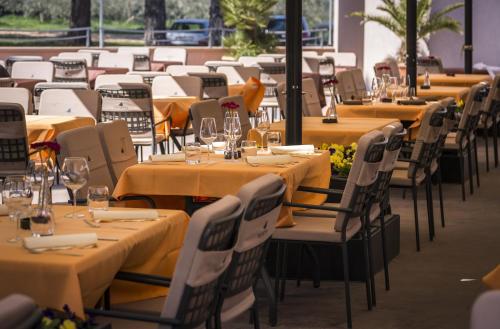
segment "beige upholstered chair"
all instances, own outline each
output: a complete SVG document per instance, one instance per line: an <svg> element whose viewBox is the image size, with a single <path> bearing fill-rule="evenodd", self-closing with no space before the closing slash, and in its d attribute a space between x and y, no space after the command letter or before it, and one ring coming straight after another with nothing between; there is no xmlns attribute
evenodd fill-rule
<svg viewBox="0 0 500 329"><path fill-rule="evenodd" d="M115 186L124 170L133 165L137 164L137 156L134 147L133 142L128 129L127 122L120 120L111 122L101 123L97 124L97 128L106 160L108 164L113 182Z"/></svg>
<svg viewBox="0 0 500 329"><path fill-rule="evenodd" d="M345 52L325 52L321 55L333 58L336 66L336 68L355 68L357 65L357 60L356 55L355 53Z"/></svg>
<svg viewBox="0 0 500 329"><path fill-rule="evenodd" d="M304 103L306 104L306 108L303 111L304 116L320 117L323 116L318 92L315 85L315 81L310 78L302 80L302 86Z"/></svg>
<svg viewBox="0 0 500 329"><path fill-rule="evenodd" d="M432 200L431 172L430 174L432 161L439 143L439 138L442 130L444 117L446 112L440 103L434 103L425 113L415 142L410 144L409 148L404 150L405 154L412 152L409 158L405 157L399 159L399 161L409 162L409 165L405 168L398 167L393 173L391 180L390 186L396 188L411 189L414 207L414 212L416 243L417 252L420 250L420 246L419 223L417 201L417 191L419 186L424 185L426 186L427 207L429 227L429 235L431 242L434 237L434 222Z"/></svg>
<svg viewBox="0 0 500 329"><path fill-rule="evenodd" d="M9 73L12 73L12 67L15 62L27 61L29 62L42 61L44 60L42 56L35 56L31 55L25 56L27 55L17 55L13 56L9 56L6 60L5 63L5 67Z"/></svg>
<svg viewBox="0 0 500 329"><path fill-rule="evenodd" d="M100 54L105 53L109 53L109 51L108 50L100 49L95 49L83 48L85 49L80 49L76 52L86 54L88 53L92 55L92 64L91 64L88 66L96 67L98 66L98 62L99 60Z"/></svg>
<svg viewBox="0 0 500 329"><path fill-rule="evenodd" d="M37 79L44 80L51 83L54 75L54 67L53 63L49 62L43 62L39 61L35 62L22 61L18 61L13 63L11 77L14 79Z"/></svg>
<svg viewBox="0 0 500 329"><path fill-rule="evenodd" d="M141 75L118 74L104 74L97 76L95 83L95 87L94 87L97 91L101 86L106 85L113 85L111 84L117 85L123 83L143 83L144 81Z"/></svg>
<svg viewBox="0 0 500 329"><path fill-rule="evenodd" d="M111 68L124 68L130 71L134 71L135 61L134 55L129 53L108 53L104 52L99 54L99 57L97 65L98 67Z"/></svg>
<svg viewBox="0 0 500 329"><path fill-rule="evenodd" d="M202 99L203 95L202 81L201 78L193 76L158 76L153 79L152 87L153 99L161 98L176 97L191 96L199 98L197 99Z"/></svg>
<svg viewBox="0 0 500 329"><path fill-rule="evenodd" d="M33 98L34 112L37 113L39 112L40 104L40 99L43 92L47 90L54 89L82 90L86 90L90 89L89 84L85 82L40 82L35 85L33 92Z"/></svg>
<svg viewBox="0 0 500 329"><path fill-rule="evenodd" d="M183 328L202 328L214 315L214 307L221 290L221 284L223 276L231 262L237 229L243 214L243 208L239 199L233 196L227 196L214 203L204 207L194 213L189 223L183 246L180 252L173 277L167 278L136 273L118 272L116 279L169 287L169 292L160 316L153 316L148 313L143 313L132 311L121 311L94 309L85 309L86 312L92 315L99 315L139 321L154 322L158 323L160 329Z"/></svg>
<svg viewBox="0 0 500 329"><path fill-rule="evenodd" d="M224 130L224 118L223 113L217 100L207 100L192 104L190 110L190 116L192 124L193 131L196 138L199 139L199 136L202 118L207 117L211 117L215 118L217 131L218 133L222 133Z"/></svg>
<svg viewBox="0 0 500 329"><path fill-rule="evenodd" d="M186 76L190 74L188 73L209 73L209 68L203 65L170 65L166 68L166 72L173 76Z"/></svg>
<svg viewBox="0 0 500 329"><path fill-rule="evenodd" d="M33 114L33 105L32 100L31 93L28 89L24 88L18 88L0 87L0 103L15 103L21 105L26 115L27 114Z"/></svg>
<svg viewBox="0 0 500 329"><path fill-rule="evenodd" d="M362 70L357 68L350 71L353 81L356 92L356 98L357 98L361 99L367 91L364 79Z"/></svg>
<svg viewBox="0 0 500 329"><path fill-rule="evenodd" d="M13 294L5 297L0 300L0 322L4 328L15 329L21 329L34 328L39 325L42 317L42 313L33 299L27 296L18 294Z"/></svg>
<svg viewBox="0 0 500 329"><path fill-rule="evenodd" d="M347 318L348 328L352 327L350 296L349 265L349 258L347 250L347 242L358 234L363 239L366 250L365 256L366 268L366 289L369 309L371 307L370 268L369 270L368 248L363 227L367 220L368 213L371 207L371 200L373 188L377 182L378 172L386 144L384 136L381 131L372 131L362 136L358 142L357 152L350 172L346 182L346 186L339 206L316 206L296 203L284 202L284 206L290 206L309 209L316 209L335 212L336 217L300 216L294 216L295 227L278 228L273 235L273 239L278 243L277 260L278 264L276 268L287 268L280 263L286 258L286 251L283 256L279 245L290 243L325 244L339 245L342 249L342 261L343 267ZM315 193L331 194L330 190L315 189ZM282 274L278 272L275 276L278 284Z"/></svg>
<svg viewBox="0 0 500 329"><path fill-rule="evenodd" d="M260 63L273 63L275 62L274 58L270 57L258 56L259 57L253 56L240 56L238 60L241 64L246 67L253 66L259 66Z"/></svg>
<svg viewBox="0 0 500 329"><path fill-rule="evenodd" d="M388 63L384 61L383 62L379 62L374 64L374 72L376 77L381 78L383 74L389 74L390 76L394 76L392 75L392 71Z"/></svg>
<svg viewBox="0 0 500 329"><path fill-rule="evenodd" d="M38 111L39 115L77 116L78 117L91 117L98 121L100 120L101 114L101 97L98 91L90 90L57 89L56 89L45 90L41 95L40 100L40 106Z"/></svg>
<svg viewBox="0 0 500 329"><path fill-rule="evenodd" d="M216 71L217 73L221 73L226 75L229 85L238 84L243 84L247 82L252 77L260 80L260 69L257 67L243 67L223 66L219 66Z"/></svg>
<svg viewBox="0 0 500 329"><path fill-rule="evenodd" d="M210 72L216 72L219 67L224 67L222 66L229 67L242 67L243 65L242 63L235 61L222 61L224 60L217 61L215 60L205 61L204 65L208 67Z"/></svg>
<svg viewBox="0 0 500 329"><path fill-rule="evenodd" d="M500 291L496 290L492 290L481 294L476 300L473 305L471 313L470 329L493 329L497 328L500 321L500 314L498 311L500 308Z"/></svg>
<svg viewBox="0 0 500 329"><path fill-rule="evenodd" d="M317 57L303 57L302 60L302 72L305 73L319 73L320 63L320 59Z"/></svg>
<svg viewBox="0 0 500 329"><path fill-rule="evenodd" d="M242 96L228 96L219 99L218 101L222 111L223 117L225 116L225 109L221 105L227 102L233 102L239 105L237 110L240 120L241 127L242 133L242 137L239 142L247 138L244 138L248 135L248 131L252 128L247 110Z"/></svg>
<svg viewBox="0 0 500 329"><path fill-rule="evenodd" d="M187 53L186 49L178 47L156 47L154 51L153 57L153 61L176 62L178 62L184 66L187 62Z"/></svg>
<svg viewBox="0 0 500 329"><path fill-rule="evenodd" d="M498 125L500 121L500 74L497 74L491 84L490 90L481 110L481 120L479 121L478 128L482 129L482 133L485 143L486 167L489 172L489 130L491 130L493 139L494 161L495 169L498 165Z"/></svg>
<svg viewBox="0 0 500 329"><path fill-rule="evenodd" d="M15 81L13 79L9 78L0 78L0 88L4 88L6 87L10 88L15 86Z"/></svg>
<svg viewBox="0 0 500 329"><path fill-rule="evenodd" d="M150 47L130 47L122 46L117 48L117 54L132 54L134 57L134 64L133 71L151 71L150 54Z"/></svg>
<svg viewBox="0 0 500 329"><path fill-rule="evenodd" d="M51 62L53 63L54 67L54 76L52 81L57 82L88 82L88 77L87 64L86 60L78 59L69 59L55 58L51 58Z"/></svg>
<svg viewBox="0 0 500 329"><path fill-rule="evenodd" d="M155 77L162 76L169 76L169 74L165 72L155 71L130 71L132 72L127 72L127 75L137 75L142 77L144 82L150 84L148 85L152 85L152 83Z"/></svg>
<svg viewBox="0 0 500 329"><path fill-rule="evenodd" d="M50 58L53 59L58 59L79 60L84 60L86 63L88 68L89 67L93 66L93 58L92 53L78 52L61 52L56 57Z"/></svg>
<svg viewBox="0 0 500 329"><path fill-rule="evenodd" d="M235 318L247 310L251 310L255 328L259 328L259 323L254 287L258 279L262 277L263 265L267 257L267 250L279 215L286 186L280 176L273 174L268 174L243 185L237 195L246 209L238 230L238 234L231 263L224 278L223 285L227 287L223 291L216 310L216 327L221 327L221 322L226 322ZM269 283L267 294L274 299Z"/></svg>
<svg viewBox="0 0 500 329"><path fill-rule="evenodd" d="M442 62L440 58L432 56L427 56L429 57L418 57L417 60L417 74L424 74L425 72L426 71L433 74L436 73L443 73L444 71Z"/></svg>
<svg viewBox="0 0 500 329"><path fill-rule="evenodd" d="M285 118L286 116L286 107L287 109L286 102L286 86L285 82L280 82L276 88L275 93L276 91L276 96L280 111L282 117ZM305 93L302 98L302 112L304 116L308 116L309 111L308 106L308 105L306 101ZM314 96L310 98L314 100Z"/></svg>
<svg viewBox="0 0 500 329"><path fill-rule="evenodd" d="M196 73L192 72L187 75L192 76L199 77L202 81L203 94L203 98L208 99L217 99L228 96L228 87L227 78L225 74L219 73Z"/></svg>
<svg viewBox="0 0 500 329"><path fill-rule="evenodd" d="M350 100L356 98L356 87L353 79L351 70L347 70L336 73L336 75L338 82L336 86L336 90L342 101L345 100Z"/></svg>
<svg viewBox="0 0 500 329"><path fill-rule="evenodd" d="M0 177L5 177L9 175L18 175L25 174L29 160L28 149L29 148L27 135L25 114L24 110L20 104L12 103L6 103L2 102L0 105Z"/></svg>

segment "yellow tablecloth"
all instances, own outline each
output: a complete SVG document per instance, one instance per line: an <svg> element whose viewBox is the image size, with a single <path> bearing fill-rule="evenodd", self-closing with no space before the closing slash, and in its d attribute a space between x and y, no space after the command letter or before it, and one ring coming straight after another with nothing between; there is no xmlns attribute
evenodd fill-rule
<svg viewBox="0 0 500 329"><path fill-rule="evenodd" d="M155 122L159 122L166 119L169 119L166 126L164 125L157 127L157 132L164 134L166 133L165 128L167 129L176 128L180 129L184 128L189 116L189 110L191 105L199 100L197 97L169 97L171 98L153 99L153 103L155 114ZM168 136L168 132L166 135Z"/></svg>
<svg viewBox="0 0 500 329"><path fill-rule="evenodd" d="M228 85L228 92L229 96L235 96L239 95L243 96L244 103L246 107L248 112L255 113L258 109L264 97L265 87L258 79L251 77L245 84L237 85Z"/></svg>
<svg viewBox="0 0 500 329"><path fill-rule="evenodd" d="M67 234L96 232L99 238L117 238L119 241L98 241L98 247L90 249L75 249L58 252L54 251L37 254L32 254L22 247L20 243L13 244L5 241L14 233L14 224L5 216L0 218L0 298L13 293L21 293L31 296L40 306L60 309L67 303L79 316L83 316L83 307L93 307L104 292L111 284L116 273L121 270L169 276L173 274L177 254L182 244L189 217L184 212L176 210L160 210L161 214L166 216L157 221L102 223L100 228L93 228L87 225L81 220L66 219L62 216L72 209L68 206L55 206L56 220L56 234ZM112 302L125 302L161 296L166 294L167 289L142 285L117 282L112 285ZM78 256L64 255L64 251L82 255ZM28 236L31 232L23 231L23 236Z"/></svg>
<svg viewBox="0 0 500 329"><path fill-rule="evenodd" d="M302 140L303 144L313 144L318 148L324 143L336 143L342 145L347 145L358 141L361 136L366 133L373 130L379 130L391 123L400 121L398 119L382 118L358 118L342 117L340 114L339 122L335 124L326 124L322 123L322 117L302 117ZM270 131L280 131L284 139L285 136L285 124L286 120L272 123Z"/></svg>
<svg viewBox="0 0 500 329"><path fill-rule="evenodd" d="M159 164L143 163L128 168L121 176L114 191L114 197L118 198L130 194L155 196L191 196L222 197L228 194L236 194L241 186L260 176L270 173L274 173L283 177L287 185L285 200L313 204L320 204L325 201L325 196L321 195L301 192L296 191L299 185L328 188L331 174L329 152L323 152L322 154L308 158L294 158L296 163L283 167L269 166L252 167L241 161L225 161L219 156L211 155L211 163L204 163L197 165L187 165L183 163L168 163ZM294 224L291 214L291 210L284 208L277 225L279 227L290 226Z"/></svg>
<svg viewBox="0 0 500 329"><path fill-rule="evenodd" d="M456 101L461 100L465 101L470 89L469 87L451 86L441 86L437 85L432 87L429 89L421 89L420 85L417 88L417 97L422 98L428 100L439 100L448 97L453 97ZM388 93L390 97L393 93L389 90Z"/></svg>
<svg viewBox="0 0 500 329"><path fill-rule="evenodd" d="M431 86L438 86L436 85L445 86L461 86L470 87L478 83L482 82L486 82L491 83L491 76L484 74L456 74L453 76L449 76L445 74L430 74ZM417 84L421 85L424 81L424 76L422 75L417 78Z"/></svg>
<svg viewBox="0 0 500 329"><path fill-rule="evenodd" d="M495 269L486 275L482 278L483 283L492 289L500 289L500 265L498 265Z"/></svg>

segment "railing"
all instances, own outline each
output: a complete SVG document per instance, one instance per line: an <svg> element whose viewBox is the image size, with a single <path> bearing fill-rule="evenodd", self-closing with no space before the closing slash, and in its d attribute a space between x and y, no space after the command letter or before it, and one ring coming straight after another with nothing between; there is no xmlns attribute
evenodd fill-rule
<svg viewBox="0 0 500 329"><path fill-rule="evenodd" d="M324 46L325 42L325 39L328 40L328 29L313 29L311 30L303 31L303 36L302 38L303 44L309 45L313 44L317 46ZM266 31L267 33L277 35L279 41L284 41L286 33L285 31Z"/></svg>
<svg viewBox="0 0 500 329"><path fill-rule="evenodd" d="M16 29L0 29L0 36L4 36L8 34L12 36L11 38L0 37L0 43L14 43L18 44L35 43L52 43L61 41L78 40L85 40L85 44L88 48L91 44L91 27L83 27L81 28L60 29L48 30L28 30L24 29L20 30ZM43 35L36 37L19 37L29 33L34 34L57 34L54 36L43 36ZM58 34L65 34L63 35L56 35ZM85 32L83 33L77 33L79 32Z"/></svg>

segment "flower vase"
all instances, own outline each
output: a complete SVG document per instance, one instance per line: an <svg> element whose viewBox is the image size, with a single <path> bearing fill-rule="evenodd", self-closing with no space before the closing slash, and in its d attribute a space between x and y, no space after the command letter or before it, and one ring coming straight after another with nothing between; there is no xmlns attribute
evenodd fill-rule
<svg viewBox="0 0 500 329"><path fill-rule="evenodd" d="M33 236L37 237L44 236L49 236L54 234L55 228L54 215L50 206L51 194L51 185L49 179L48 170L45 166L44 169L40 186L38 201L38 203L31 217L30 226Z"/></svg>

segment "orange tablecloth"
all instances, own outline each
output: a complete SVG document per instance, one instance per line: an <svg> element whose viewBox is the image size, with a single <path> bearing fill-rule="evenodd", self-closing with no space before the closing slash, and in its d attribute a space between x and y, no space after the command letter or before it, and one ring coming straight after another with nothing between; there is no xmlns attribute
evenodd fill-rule
<svg viewBox="0 0 500 329"><path fill-rule="evenodd" d="M498 265L495 269L486 275L482 278L483 283L487 285L489 288L494 289L500 289L500 265Z"/></svg>
<svg viewBox="0 0 500 329"><path fill-rule="evenodd" d="M453 86L441 86L437 85L432 87L429 89L421 89L420 85L417 88L417 97L422 98L428 100L439 100L448 97L453 97L456 101L461 100L465 101L470 89L469 87ZM390 90L388 92L389 96L392 94Z"/></svg>
<svg viewBox="0 0 500 329"><path fill-rule="evenodd" d="M171 98L153 99L153 103L155 114L155 121L159 122L162 120L169 119L166 129L175 128L183 129L188 119L190 106L194 103L198 101L198 97L169 97ZM161 126L157 128L159 133L165 133L165 126Z"/></svg>
<svg viewBox="0 0 500 329"><path fill-rule="evenodd" d="M239 85L228 85L228 94L231 96L235 96L239 95L243 96L244 102L248 112L255 113L258 109L264 97L265 87L258 79L251 77L245 84Z"/></svg>
<svg viewBox="0 0 500 329"><path fill-rule="evenodd" d="M431 86L435 85L446 86L461 86L470 87L475 84L482 82L486 82L491 83L491 78L489 75L479 74L457 74L453 76L448 76L445 74L430 74ZM417 79L417 82L420 86L424 81L424 77L420 75Z"/></svg>
<svg viewBox="0 0 500 329"><path fill-rule="evenodd" d="M182 244L189 217L184 212L175 210L160 210L161 214L168 216L157 221L119 223L102 223L100 228L92 228L80 220L66 219L62 215L70 211L70 206L54 206L56 217L56 234L90 233L95 232L101 238L117 238L119 241L98 241L98 247L90 249L76 249L64 251L82 256L66 256L63 251L34 254L27 251L19 243L13 244L5 241L14 233L14 225L6 216L0 217L0 298L13 293L21 293L31 296L40 306L61 309L65 303L80 316L83 316L83 307L93 307L104 292L111 284L116 273L121 270L169 276L173 274L177 255ZM167 289L120 282L114 282L112 289L113 302L125 302L160 296L166 294ZM30 236L30 231L23 231L22 236ZM119 229L115 227L125 227L134 229Z"/></svg>
<svg viewBox="0 0 500 329"><path fill-rule="evenodd" d="M352 118L340 116L338 124L326 124L322 123L322 117L302 117L302 140L303 144L313 144L318 148L324 143L334 143L342 145L347 145L358 141L362 135L373 130L379 130L391 123L400 121L398 119L376 118ZM285 132L285 120L271 124L270 131L280 131L283 139Z"/></svg>
<svg viewBox="0 0 500 329"><path fill-rule="evenodd" d="M309 158L293 158L297 162L284 167L266 166L252 167L242 161L225 161L219 156L211 155L211 163L204 163L197 165L187 165L183 162L177 163L143 163L128 168L121 176L114 191L114 196L118 198L130 194L155 196L191 196L222 197L228 194L236 194L241 186L260 176L270 173L274 173L283 177L287 185L285 200L313 204L320 204L325 201L325 196L321 195L301 192L296 191L299 185L328 188L331 174L329 152L324 152L319 155ZM277 225L282 227L294 225L290 209L284 208Z"/></svg>

